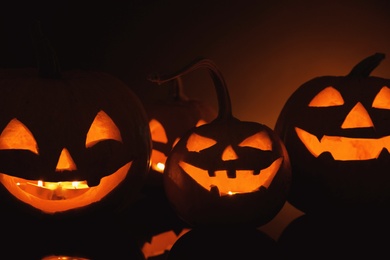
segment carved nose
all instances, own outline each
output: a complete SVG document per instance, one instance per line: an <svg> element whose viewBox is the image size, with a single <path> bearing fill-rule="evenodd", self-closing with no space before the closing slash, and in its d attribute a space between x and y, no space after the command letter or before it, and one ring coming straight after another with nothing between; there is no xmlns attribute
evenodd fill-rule
<svg viewBox="0 0 390 260"><path fill-rule="evenodd" d="M359 101L351 110L346 117L341 127L344 129L349 128L373 127L374 126L372 121L367 111L364 107Z"/></svg>
<svg viewBox="0 0 390 260"><path fill-rule="evenodd" d="M70 171L75 170L77 169L76 165L73 160L69 152L66 148L63 148L59 157L56 168L56 171L66 171L64 170Z"/></svg>
<svg viewBox="0 0 390 260"><path fill-rule="evenodd" d="M238 156L237 155L233 149L231 145L227 146L229 147L226 147L222 154L222 159L223 161L234 160L238 159Z"/></svg>

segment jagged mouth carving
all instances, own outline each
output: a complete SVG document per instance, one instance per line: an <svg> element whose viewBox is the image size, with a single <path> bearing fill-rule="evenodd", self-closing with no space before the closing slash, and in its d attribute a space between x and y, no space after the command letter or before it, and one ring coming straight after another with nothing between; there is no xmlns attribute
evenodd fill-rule
<svg viewBox="0 0 390 260"><path fill-rule="evenodd" d="M299 138L313 156L317 157L325 152L329 152L334 159L335 160L343 161L364 160L377 159L384 148L389 152L390 144L390 136L387 136L375 139L376 138L354 138L338 136L328 136L326 135L322 136L320 140L314 135L300 128L296 127L295 130Z"/></svg>
<svg viewBox="0 0 390 260"><path fill-rule="evenodd" d="M215 193L219 196L231 195L239 193L251 193L263 187L268 188L279 169L283 161L282 156L273 162L269 167L263 169L257 174L252 170L236 170L235 174L236 178L229 178L226 170L216 170L211 177L208 171L182 161L178 165L195 181L204 188Z"/></svg>

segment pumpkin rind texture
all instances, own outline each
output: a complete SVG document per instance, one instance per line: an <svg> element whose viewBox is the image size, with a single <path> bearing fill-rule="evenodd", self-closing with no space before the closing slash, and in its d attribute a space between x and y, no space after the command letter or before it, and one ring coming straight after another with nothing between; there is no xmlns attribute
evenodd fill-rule
<svg viewBox="0 0 390 260"><path fill-rule="evenodd" d="M385 56L382 54L375 54L358 63L347 76L323 76L312 79L300 86L289 98L285 104L276 122L275 131L282 139L290 156L292 171L292 185L288 201L295 207L304 212L322 212L372 214L376 212L387 212L390 204L390 176L389 172L390 162L388 141L390 137L390 79L368 75Z"/></svg>
<svg viewBox="0 0 390 260"><path fill-rule="evenodd" d="M150 163L151 145L150 131L145 111L137 96L122 82L109 74L98 72L77 70L63 72L61 79L39 77L36 69L8 69L0 71L0 143L0 189L1 205L11 213L21 212L41 216L65 216L112 213L122 210L135 201L147 175Z"/></svg>

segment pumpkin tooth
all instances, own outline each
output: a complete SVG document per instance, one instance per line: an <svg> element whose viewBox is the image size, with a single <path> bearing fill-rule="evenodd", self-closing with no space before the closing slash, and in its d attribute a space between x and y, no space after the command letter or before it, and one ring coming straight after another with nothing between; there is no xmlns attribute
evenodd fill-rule
<svg viewBox="0 0 390 260"><path fill-rule="evenodd" d="M387 159L390 155L388 150L386 149L388 148L383 148L380 153L377 159L380 159L385 161L387 160L386 157Z"/></svg>
<svg viewBox="0 0 390 260"><path fill-rule="evenodd" d="M321 153L318 158L321 158L321 160L330 161L334 161L334 157L332 156L331 152L327 151L322 153Z"/></svg>
<svg viewBox="0 0 390 260"><path fill-rule="evenodd" d="M230 178L236 178L236 170L234 169L227 169L226 173L227 171L227 177Z"/></svg>
<svg viewBox="0 0 390 260"><path fill-rule="evenodd" d="M209 169L208 171L208 175L211 177L215 177L216 175L214 170L213 169Z"/></svg>
<svg viewBox="0 0 390 260"><path fill-rule="evenodd" d="M215 196L220 197L220 192L217 186L213 185L211 185L210 188L210 193Z"/></svg>
<svg viewBox="0 0 390 260"><path fill-rule="evenodd" d="M259 175L261 170L259 169L254 169L253 171L253 175Z"/></svg>
<svg viewBox="0 0 390 260"><path fill-rule="evenodd" d="M90 187L98 186L100 183L100 178L89 178L87 181L87 185Z"/></svg>

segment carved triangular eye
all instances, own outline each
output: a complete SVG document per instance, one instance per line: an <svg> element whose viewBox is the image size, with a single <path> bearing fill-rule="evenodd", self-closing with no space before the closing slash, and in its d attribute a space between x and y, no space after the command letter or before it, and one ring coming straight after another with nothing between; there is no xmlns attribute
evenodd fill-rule
<svg viewBox="0 0 390 260"><path fill-rule="evenodd" d="M382 109L390 109L390 88L386 86L384 86L378 93L375 98L373 102L372 107Z"/></svg>
<svg viewBox="0 0 390 260"><path fill-rule="evenodd" d="M88 148L103 140L110 140L108 139L115 140L121 142L122 142L122 140L120 132L118 128L111 118L103 111L99 111L101 112L98 112L94 120L91 125L86 138L86 147Z"/></svg>
<svg viewBox="0 0 390 260"><path fill-rule="evenodd" d="M195 133L191 135L187 141L187 147L188 151L199 152L212 146L217 143L216 141L210 138L201 136Z"/></svg>
<svg viewBox="0 0 390 260"><path fill-rule="evenodd" d="M332 87L333 86L328 86L320 92L313 98L309 104L309 107L324 107L335 106L339 106L344 104L344 101L339 91Z"/></svg>
<svg viewBox="0 0 390 260"><path fill-rule="evenodd" d="M168 143L168 139L163 125L157 120L155 119L151 119L149 123L150 130L151 132L151 136L153 141L166 144Z"/></svg>
<svg viewBox="0 0 390 260"><path fill-rule="evenodd" d="M36 141L29 129L25 125L15 118L11 120L1 133L0 138L0 149L2 150L11 149L15 149L28 150L38 155L38 149Z"/></svg>
<svg viewBox="0 0 390 260"><path fill-rule="evenodd" d="M349 128L370 127L374 126L372 121L367 111L364 107L359 101L351 110L346 117L341 127L342 128L344 129Z"/></svg>
<svg viewBox="0 0 390 260"><path fill-rule="evenodd" d="M265 132L257 132L257 133L253 135L248 137L242 141L239 145L241 147L250 147L263 150L266 151L271 151L272 149L272 142L269 137L269 135Z"/></svg>

